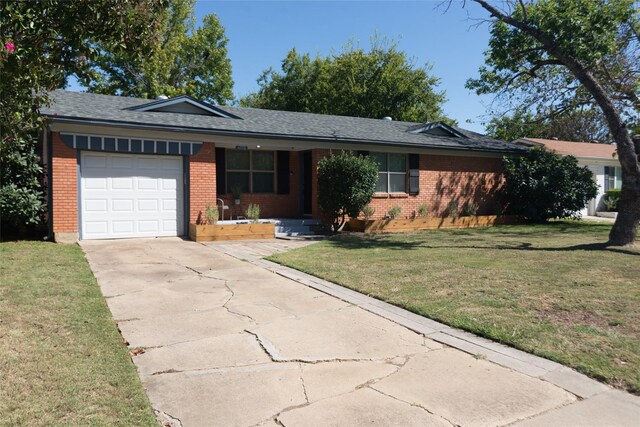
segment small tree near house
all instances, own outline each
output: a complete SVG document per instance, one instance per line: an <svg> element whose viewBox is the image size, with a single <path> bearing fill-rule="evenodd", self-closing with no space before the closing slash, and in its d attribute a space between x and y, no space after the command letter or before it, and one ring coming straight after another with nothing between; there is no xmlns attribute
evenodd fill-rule
<svg viewBox="0 0 640 427"><path fill-rule="evenodd" d="M343 152L336 155L331 155L322 159L318 163L318 186L319 206L331 221L331 227L333 231L338 231L344 226L347 216L356 218L362 210L372 199L378 177L378 165L367 157L356 156L348 152Z"/></svg>

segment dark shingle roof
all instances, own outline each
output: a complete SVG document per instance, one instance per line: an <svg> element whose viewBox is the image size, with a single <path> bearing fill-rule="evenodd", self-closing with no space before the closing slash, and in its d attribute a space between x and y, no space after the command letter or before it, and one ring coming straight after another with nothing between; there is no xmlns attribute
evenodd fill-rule
<svg viewBox="0 0 640 427"><path fill-rule="evenodd" d="M410 130L416 128L417 123L351 117L224 106L215 107L241 119L216 117L204 115L130 110L130 108L153 102L153 100L127 97L122 97L60 90L51 93L52 105L41 109L42 114L52 117L54 121L62 119L80 122L96 122L123 124L131 126L165 128L169 130L190 130L202 133L221 134L283 139L293 139L352 142L461 150L499 152L521 152L527 149L515 144L496 140L480 134L459 128L454 128L468 138L411 133Z"/></svg>

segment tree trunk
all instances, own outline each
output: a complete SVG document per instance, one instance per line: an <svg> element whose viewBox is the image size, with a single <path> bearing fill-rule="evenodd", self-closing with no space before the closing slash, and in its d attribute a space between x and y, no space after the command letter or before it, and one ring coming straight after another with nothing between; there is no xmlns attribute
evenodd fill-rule
<svg viewBox="0 0 640 427"><path fill-rule="evenodd" d="M640 223L640 175L632 173L623 173L622 177L623 181L618 211L618 215L609 235L609 245L622 246L633 244L637 236L637 230ZM633 140L636 152L640 152L640 135Z"/></svg>

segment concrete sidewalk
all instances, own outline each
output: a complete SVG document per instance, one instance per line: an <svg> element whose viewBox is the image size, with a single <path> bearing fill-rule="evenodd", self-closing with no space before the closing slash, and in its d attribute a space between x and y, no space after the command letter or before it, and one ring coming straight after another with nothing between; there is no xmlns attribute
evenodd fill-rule
<svg viewBox="0 0 640 427"><path fill-rule="evenodd" d="M158 418L172 425L198 426L221 425L347 426L368 425L503 425L514 423L529 425L636 425L640 415L640 399L590 380L570 370L543 359L506 352L488 340L475 342L474 337L401 310L331 284L311 280L308 276L276 266L232 244L222 251L237 251L233 256L221 252L222 246L206 246L174 238L82 242L82 246L121 331L131 348L144 348L145 352L133 358Z"/></svg>

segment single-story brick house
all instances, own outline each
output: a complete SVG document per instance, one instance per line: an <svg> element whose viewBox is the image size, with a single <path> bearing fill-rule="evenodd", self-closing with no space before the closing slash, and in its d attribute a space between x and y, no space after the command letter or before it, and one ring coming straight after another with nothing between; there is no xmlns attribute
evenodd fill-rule
<svg viewBox="0 0 640 427"><path fill-rule="evenodd" d="M560 155L571 155L577 158L579 165L588 167L593 174L594 180L598 186L598 195L593 199L591 199L581 211L581 215L596 215L597 212L606 210L604 203L604 197L607 190L612 189L620 189L622 185L621 172L622 174L620 163L615 153L616 146L612 144L593 143L534 138L521 138L513 142L529 147L538 146L543 146L548 150L553 151Z"/></svg>
<svg viewBox="0 0 640 427"><path fill-rule="evenodd" d="M288 218L319 217L316 173L318 160L334 151L349 150L372 156L380 165L378 188L372 203L379 219L393 206L402 206L402 217L412 217L420 204L426 204L432 216L443 215L451 201L457 201L461 210L468 201L478 204L478 213L496 213L499 209L497 195L503 183L501 158L506 155L516 155L527 149L520 145L491 139L480 134L441 123L417 123L210 105L186 96L154 100L55 90L51 95L52 105L41 110L50 120L48 131L43 137L44 158L48 172L49 222L52 235L58 241L88 239L185 235L190 221L194 223L209 205L222 198L232 209L241 209L250 203L259 203L262 218ZM231 191L241 189L241 207L233 206Z"/></svg>

